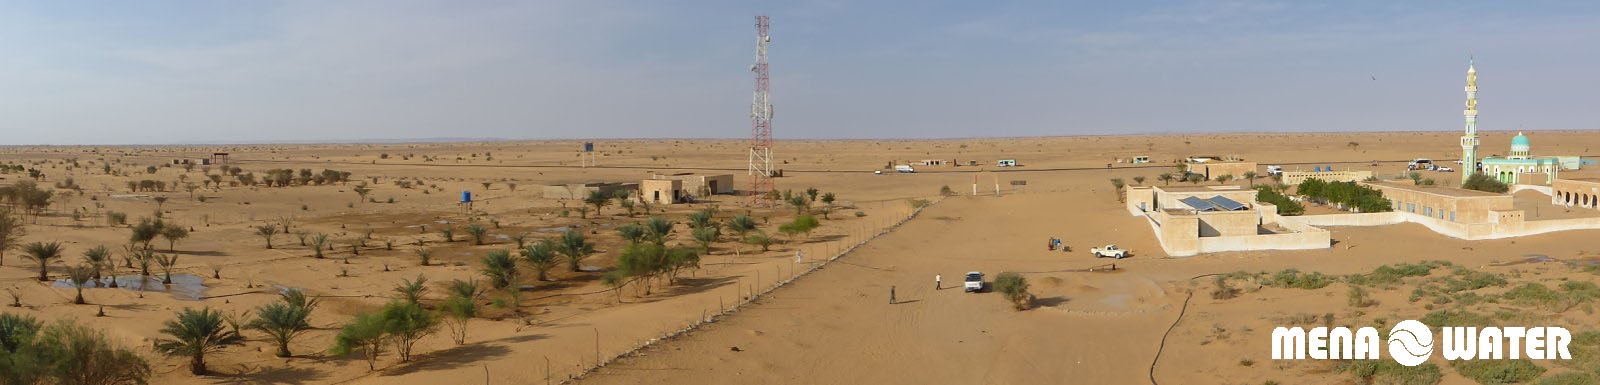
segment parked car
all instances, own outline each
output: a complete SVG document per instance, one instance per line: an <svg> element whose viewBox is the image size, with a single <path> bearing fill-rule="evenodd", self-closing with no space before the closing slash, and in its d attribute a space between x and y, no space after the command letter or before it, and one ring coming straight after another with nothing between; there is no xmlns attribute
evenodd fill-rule
<svg viewBox="0 0 1600 385"><path fill-rule="evenodd" d="M974 271L966 274L964 285L964 292L980 292L984 290L985 284L983 280L983 273Z"/></svg>
<svg viewBox="0 0 1600 385"><path fill-rule="evenodd" d="M1119 248L1113 244L1109 244L1103 247L1092 248L1091 253L1097 257L1109 257L1117 259L1121 259L1127 257L1127 251Z"/></svg>
<svg viewBox="0 0 1600 385"><path fill-rule="evenodd" d="M901 173L914 173L915 169L909 165L895 165L895 171Z"/></svg>

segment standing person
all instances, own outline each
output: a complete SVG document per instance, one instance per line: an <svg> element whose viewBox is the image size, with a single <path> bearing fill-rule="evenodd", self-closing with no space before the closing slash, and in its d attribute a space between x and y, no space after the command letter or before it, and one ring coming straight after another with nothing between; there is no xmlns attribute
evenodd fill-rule
<svg viewBox="0 0 1600 385"><path fill-rule="evenodd" d="M941 290L942 288L941 284L942 282L942 276L938 274L936 274L935 278L936 286L936 290Z"/></svg>
<svg viewBox="0 0 1600 385"><path fill-rule="evenodd" d="M896 303L895 294L895 287L891 285L890 294L890 298L889 303L892 305Z"/></svg>

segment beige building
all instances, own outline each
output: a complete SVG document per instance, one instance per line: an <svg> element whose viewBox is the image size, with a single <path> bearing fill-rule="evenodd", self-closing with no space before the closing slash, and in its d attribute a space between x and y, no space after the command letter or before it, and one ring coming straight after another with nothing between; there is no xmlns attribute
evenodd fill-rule
<svg viewBox="0 0 1600 385"><path fill-rule="evenodd" d="M631 183L599 182L592 182L588 183L576 183L557 185L550 185L544 186L542 193L544 198L551 199L586 199L592 192L597 191L610 195L614 194L618 191L630 191L637 190L640 185Z"/></svg>
<svg viewBox="0 0 1600 385"><path fill-rule="evenodd" d="M1236 161L1203 160L1199 162L1192 162L1186 163L1185 169L1188 173L1199 174L1203 176L1207 181L1223 175L1231 175L1236 179L1243 178L1244 172L1251 172L1256 170L1257 166L1256 162Z"/></svg>
<svg viewBox="0 0 1600 385"><path fill-rule="evenodd" d="M718 174L712 175L688 173L669 175L653 175L651 179L664 180L682 180L682 189L693 196L702 197L719 194L734 194L734 182L732 174Z"/></svg>
<svg viewBox="0 0 1600 385"><path fill-rule="evenodd" d="M1470 224L1475 223L1497 223L1502 219L1522 218L1522 211L1513 209L1513 197L1509 195L1446 187L1425 187L1402 183L1382 181L1378 182L1362 182L1363 185L1378 189L1390 202L1394 211L1412 213L1449 222Z"/></svg>
<svg viewBox="0 0 1600 385"><path fill-rule="evenodd" d="M1210 252L1285 249L1310 249L1327 248L1332 244L1329 231L1299 223L1277 215L1277 207L1256 201L1257 191L1236 186L1151 186L1129 188L1126 193L1127 208L1131 214L1146 218L1164 251L1171 256L1186 256Z"/></svg>
<svg viewBox="0 0 1600 385"><path fill-rule="evenodd" d="M1308 179L1316 179L1329 182L1357 182L1366 180L1374 176L1373 171L1366 171L1347 170L1343 171L1282 171L1282 183L1289 185L1297 185Z"/></svg>
<svg viewBox="0 0 1600 385"><path fill-rule="evenodd" d="M1600 179L1590 178L1576 178L1572 179L1557 179L1551 184L1552 196L1552 203L1561 206L1594 209L1600 208Z"/></svg>
<svg viewBox="0 0 1600 385"><path fill-rule="evenodd" d="M683 181L676 179L647 179L640 182L640 193L638 197L639 201L655 204L668 204L685 203L691 201L692 197L683 189Z"/></svg>

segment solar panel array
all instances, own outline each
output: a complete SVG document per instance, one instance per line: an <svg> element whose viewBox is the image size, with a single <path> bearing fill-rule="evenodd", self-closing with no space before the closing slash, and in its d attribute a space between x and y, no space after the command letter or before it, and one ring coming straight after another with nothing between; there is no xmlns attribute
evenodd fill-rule
<svg viewBox="0 0 1600 385"><path fill-rule="evenodd" d="M1214 196L1210 198L1204 199L1196 197L1186 197L1178 200L1198 211L1235 211L1247 209L1249 206L1221 196Z"/></svg>

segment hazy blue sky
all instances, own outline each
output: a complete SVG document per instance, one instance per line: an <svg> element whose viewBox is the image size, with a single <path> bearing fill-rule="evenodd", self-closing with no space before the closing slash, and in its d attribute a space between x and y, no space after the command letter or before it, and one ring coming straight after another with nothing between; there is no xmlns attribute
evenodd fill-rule
<svg viewBox="0 0 1600 385"><path fill-rule="evenodd" d="M1480 72L1483 129L1600 129L1594 114L1600 99L1600 1L1341 1L1320 5L1307 1L509 1L41 1L0 3L0 144L234 142L445 137L559 138L604 137L747 137L755 14L772 16L771 64L776 137L946 137L1264 130L1460 130L1463 78L1468 54L1476 54Z"/></svg>

